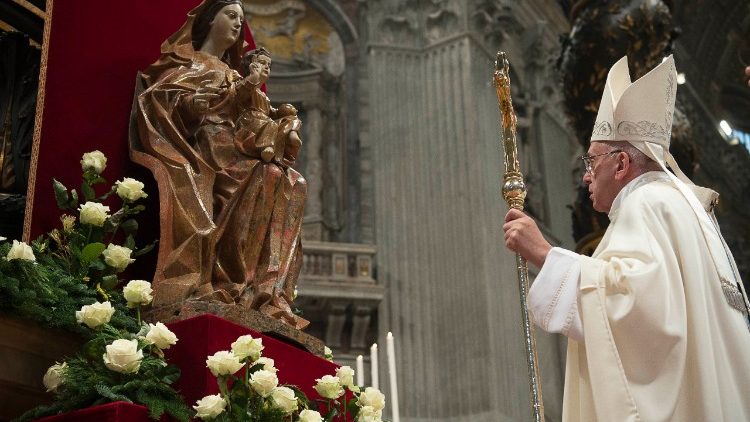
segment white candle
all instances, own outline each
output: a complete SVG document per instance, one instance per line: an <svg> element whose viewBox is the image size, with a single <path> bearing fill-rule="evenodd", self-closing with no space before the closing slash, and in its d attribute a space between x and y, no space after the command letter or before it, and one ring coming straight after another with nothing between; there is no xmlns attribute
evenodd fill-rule
<svg viewBox="0 0 750 422"><path fill-rule="evenodd" d="M398 407L398 395L396 371L394 341L392 333L388 331L387 338L387 354L389 373L390 386L392 410L392 422L400 422L400 419Z"/></svg>
<svg viewBox="0 0 750 422"><path fill-rule="evenodd" d="M375 343L370 347L371 363L371 386L379 390L378 367L378 352L377 343Z"/></svg>
<svg viewBox="0 0 750 422"><path fill-rule="evenodd" d="M358 355L356 359L356 368L357 386L363 387L364 385L364 366L363 357L362 355Z"/></svg>

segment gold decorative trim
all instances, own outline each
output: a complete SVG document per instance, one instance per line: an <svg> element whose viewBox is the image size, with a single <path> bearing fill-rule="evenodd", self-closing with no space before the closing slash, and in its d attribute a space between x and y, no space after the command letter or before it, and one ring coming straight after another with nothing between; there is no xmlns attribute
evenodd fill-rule
<svg viewBox="0 0 750 422"><path fill-rule="evenodd" d="M43 19L46 19L46 13L42 10L28 1L26 0L13 0L14 2L32 13L37 16ZM51 6L50 9L51 11Z"/></svg>
<svg viewBox="0 0 750 422"><path fill-rule="evenodd" d="M48 51L49 49L54 0L47 0L46 5L47 11L45 17L39 79L32 148L31 160L29 173L23 231L23 241L30 242L31 219L33 208L35 185L43 117L45 93L47 74Z"/></svg>
<svg viewBox="0 0 750 422"><path fill-rule="evenodd" d="M0 20L0 30L2 30L8 32L18 32L18 30L17 29L6 22L2 20Z"/></svg>

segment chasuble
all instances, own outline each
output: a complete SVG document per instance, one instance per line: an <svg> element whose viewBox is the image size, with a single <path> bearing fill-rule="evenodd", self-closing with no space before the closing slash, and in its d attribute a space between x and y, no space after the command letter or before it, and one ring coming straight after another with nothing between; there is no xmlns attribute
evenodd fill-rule
<svg viewBox="0 0 750 422"><path fill-rule="evenodd" d="M563 421L750 421L750 333L746 316L729 304L721 284L741 282L731 254L717 231L703 227L686 199L663 172L649 172L631 181L617 196L610 211L611 224L592 258L553 248L529 293L529 307L535 322L547 331L560 332L569 336L563 412Z"/></svg>

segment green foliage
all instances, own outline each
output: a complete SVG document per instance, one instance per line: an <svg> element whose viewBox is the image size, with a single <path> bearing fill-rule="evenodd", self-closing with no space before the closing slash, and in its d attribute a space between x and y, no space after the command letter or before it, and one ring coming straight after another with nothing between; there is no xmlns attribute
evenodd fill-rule
<svg viewBox="0 0 750 422"><path fill-rule="evenodd" d="M131 257L139 256L153 249L155 243L137 249L134 238L139 224L133 217L143 210L143 206L123 200L121 208L106 219L101 227L89 224L82 224L72 215L61 215L62 226L39 238L30 244L37 262L0 259L0 311L35 321L49 327L62 328L85 335L87 331L82 329L75 319L75 311L96 301L110 301L119 311L125 311L117 287L122 282L117 275L123 271L108 264L104 256L107 245L124 236L126 245L132 251ZM103 202L116 192L117 185L111 186L104 194L97 196L97 185L105 184L106 180L90 168L83 172L81 188L85 202ZM53 190L59 208L78 214L79 194L74 189L69 191L59 180L53 180ZM111 324L118 328L136 330L138 326L133 317L127 316L127 312L117 312ZM0 257L6 257L11 247L9 243L0 241Z"/></svg>
<svg viewBox="0 0 750 422"><path fill-rule="evenodd" d="M48 327L65 329L86 336L89 332L76 322L75 314L82 306L91 304L102 299L101 295L91 283L86 283L83 277L71 275L49 254L42 251L39 242L33 242L32 247L37 258L37 263L21 260L7 260L0 257L0 311L37 322ZM135 318L121 312L113 316L112 324L118 328L135 329L137 325ZM127 313L119 292L112 291L108 295L114 307ZM10 248L9 243L0 243L0 256L6 256Z"/></svg>

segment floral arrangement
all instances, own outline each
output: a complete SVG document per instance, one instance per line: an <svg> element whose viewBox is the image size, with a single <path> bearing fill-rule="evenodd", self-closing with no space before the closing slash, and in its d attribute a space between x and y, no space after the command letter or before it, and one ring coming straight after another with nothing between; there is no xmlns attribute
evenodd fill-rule
<svg viewBox="0 0 750 422"><path fill-rule="evenodd" d="M315 391L323 398L313 401L308 399L303 392L293 386L279 384L274 360L262 356L262 339L244 335L231 344L231 350L218 352L207 358L206 365L217 380L220 394L203 397L193 407L196 411L196 417L205 421L226 422L288 421L293 422L326 422L354 420L360 422L382 422L382 411L385 405L384 394L371 386L362 391L354 383L354 370L346 365L338 368L335 375L326 375L316 380ZM242 368L245 372L238 376Z"/></svg>
<svg viewBox="0 0 750 422"><path fill-rule="evenodd" d="M314 388L322 399L310 400L297 387L279 384L274 360L262 356L262 340L243 335L231 344L231 350L219 352L207 358L207 366L216 378L221 393L199 399L191 411L172 386L180 376L180 369L165 362L163 352L179 340L163 323L147 324L141 321L140 308L151 303L151 284L143 280L131 280L121 290L120 274L139 256L151 250L154 244L136 248L135 239L138 224L134 217L145 208L136 201L147 197L143 183L130 178L120 180L99 196L96 187L107 182L101 175L106 166L106 158L99 150L84 154L81 161L83 179L79 193L55 180L53 185L58 206L66 212L60 219L62 226L28 244L0 237L0 310L53 327L63 328L80 334L87 341L77 355L49 368L43 378L45 388L56 396L53 404L32 409L17 420L25 421L114 401L137 403L148 407L150 418L157 419L166 414L180 421L188 421L192 417L220 422L343 422L349 420L360 422L381 422L385 399L381 392L369 386L362 391L353 382L354 372L348 365L338 368L335 375L326 375L316 381ZM108 204L113 194L121 199L121 208L114 212ZM326 358L332 360L330 349L326 348Z"/></svg>
<svg viewBox="0 0 750 422"><path fill-rule="evenodd" d="M55 403L38 407L19 417L21 421L92 406L112 401L136 402L148 406L151 417L157 419L166 413L181 421L187 421L191 413L181 397L171 386L180 376L179 369L166 363L162 351L175 343L178 338L163 324L143 324L140 318L140 307L151 302L151 284L143 280L132 280L122 289L117 288L124 282L118 277L135 259L153 248L153 244L137 249L134 238L138 225L134 217L145 208L134 203L147 196L141 182L127 177L117 182L101 195L97 196L96 187L107 182L101 175L106 166L106 158L99 150L83 154L81 162L84 177L81 185L82 201L75 189L69 190L58 181L52 181L58 207L69 213L61 216L61 226L28 244L14 240L10 243L0 237L0 308L0 309L47 326L63 328L79 333L87 341L77 355L63 363L53 365L44 376L43 381L47 391L55 394ZM110 206L104 204L113 194L121 199L121 208L112 214ZM125 239L120 245L114 239Z"/></svg>
<svg viewBox="0 0 750 422"><path fill-rule="evenodd" d="M69 191L61 182L54 180L53 184L57 205L67 213L60 217L61 226L28 244L13 239L12 245L0 238L0 265L0 309L51 327L60 327L86 335L74 317L76 310L97 300L106 301L112 299L115 308L124 310L123 300L116 288L122 282L117 276L139 256L151 250L153 243L142 248L136 248L134 238L139 225L133 217L144 209L143 205L135 205L137 201L147 196L140 181L124 177L99 197L96 192L96 186L107 182L100 174L106 166L106 158L99 150L83 154L81 162L84 177L81 185L82 199L75 189ZM117 313L111 323L114 327L138 330L136 320L126 312ZM102 203L115 193L121 199L122 207L112 214L110 207ZM124 238L120 245L114 240Z"/></svg>
<svg viewBox="0 0 750 422"><path fill-rule="evenodd" d="M179 340L163 323L152 324L140 323L140 330L136 333L114 327L109 323L116 311L109 301L84 306L74 314L77 321L92 331L91 339L85 344L78 355L62 363L57 363L48 369L42 380L48 392L54 393L56 400L52 405L38 407L24 414L18 421L25 421L114 401L122 401L141 404L148 408L150 417L157 420L165 413L180 421L187 422L191 413L180 396L171 385L180 377L180 369L165 362L162 350L169 348ZM129 306L138 309L152 301L150 282L135 280L128 283L123 290Z"/></svg>

